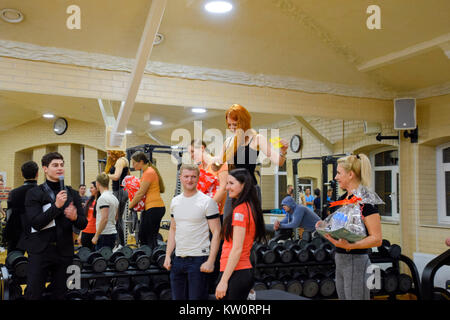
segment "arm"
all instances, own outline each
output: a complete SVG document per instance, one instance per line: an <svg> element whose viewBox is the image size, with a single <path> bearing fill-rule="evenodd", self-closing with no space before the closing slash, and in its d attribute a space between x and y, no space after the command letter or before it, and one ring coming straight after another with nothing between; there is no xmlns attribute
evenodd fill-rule
<svg viewBox="0 0 450 320"><path fill-rule="evenodd" d="M289 223L286 222L288 221L284 221L285 219L280 223L280 228L287 229L291 228L291 229L300 227L300 224L303 218L304 214L304 210L302 210L306 208L299 208L297 207L293 214L293 218L291 222Z"/></svg>
<svg viewBox="0 0 450 320"><path fill-rule="evenodd" d="M109 207L104 207L100 209L100 212L101 216L99 225L93 238L92 241L93 244L97 244L98 240L99 237L105 228L108 220L109 212Z"/></svg>
<svg viewBox="0 0 450 320"><path fill-rule="evenodd" d="M210 273L214 271L214 266L216 258L220 244L220 233L221 229L220 220L219 218L212 218L214 219L209 219L207 220L209 228L212 234L211 244L210 245L210 251L209 256L206 262L204 262L200 268L200 271L208 273Z"/></svg>
<svg viewBox="0 0 450 320"><path fill-rule="evenodd" d="M230 252L226 266L220 281L216 289L216 298L219 299L223 298L226 294L228 286L228 282L235 268L239 261L243 247L245 236L246 228L238 226L233 226L233 243L232 248Z"/></svg>
<svg viewBox="0 0 450 320"><path fill-rule="evenodd" d="M151 182L144 180L143 180L140 185L140 187L138 191L136 192L135 196L132 200L129 205L130 208L134 208L139 202L146 194L150 186L150 184Z"/></svg>
<svg viewBox="0 0 450 320"><path fill-rule="evenodd" d="M53 204L49 202L50 207L43 212L43 199L45 195L39 187L35 187L28 192L26 197L25 204L26 213L27 221L29 221L32 228L38 231L45 227L53 220L58 216L63 213L62 207L67 199L67 195L65 191L59 192L57 196L57 201Z"/></svg>
<svg viewBox="0 0 450 320"><path fill-rule="evenodd" d="M164 264L163 266L168 270L172 269L171 268L171 257L172 253L175 248L176 244L175 241L176 225L175 220L172 216L171 220L166 249L166 254Z"/></svg>
<svg viewBox="0 0 450 320"><path fill-rule="evenodd" d="M281 149L281 153L275 151L272 147L270 143L268 143L266 138L260 134L257 134L256 139L257 137L257 142L260 149L271 161L273 163L279 166L282 166L286 160L285 155L287 148L287 144L284 140L280 140L280 143L283 145Z"/></svg>
<svg viewBox="0 0 450 320"><path fill-rule="evenodd" d="M111 180L115 181L119 180L120 177L123 171L124 167L127 167L128 165L128 160L124 159L125 158L121 158L116 162L115 166L115 170L114 174L108 174Z"/></svg>
<svg viewBox="0 0 450 320"><path fill-rule="evenodd" d="M81 203L81 199L78 193L72 189L71 191L73 198L73 203L76 209L76 210L75 214L76 218L75 220L71 220L76 228L80 230L82 230L86 227L88 222L84 212L84 210ZM67 215L65 216L70 219Z"/></svg>
<svg viewBox="0 0 450 320"><path fill-rule="evenodd" d="M228 173L229 172L225 170L225 171L220 172L218 176L219 180L219 188L213 198L213 199L216 203L220 203L226 195L226 188Z"/></svg>

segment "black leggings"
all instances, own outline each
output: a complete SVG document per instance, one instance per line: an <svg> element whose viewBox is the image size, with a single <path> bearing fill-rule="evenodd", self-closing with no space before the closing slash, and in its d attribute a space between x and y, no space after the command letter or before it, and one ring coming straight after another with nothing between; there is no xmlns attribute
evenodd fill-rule
<svg viewBox="0 0 450 320"><path fill-rule="evenodd" d="M139 240L141 245L149 245L153 250L157 245L157 237L159 232L160 224L161 220L165 213L165 207L153 207L142 212L140 221L139 236Z"/></svg>
<svg viewBox="0 0 450 320"><path fill-rule="evenodd" d="M234 270L228 282L228 288L226 294L222 300L247 300L248 295L254 284L253 275L253 268L245 269L238 270ZM219 283L223 273L221 271L218 281Z"/></svg>
<svg viewBox="0 0 450 320"><path fill-rule="evenodd" d="M81 239L81 246L90 248L92 250L90 251L95 251L95 246L92 242L92 239L95 235L95 233L88 233L82 232Z"/></svg>

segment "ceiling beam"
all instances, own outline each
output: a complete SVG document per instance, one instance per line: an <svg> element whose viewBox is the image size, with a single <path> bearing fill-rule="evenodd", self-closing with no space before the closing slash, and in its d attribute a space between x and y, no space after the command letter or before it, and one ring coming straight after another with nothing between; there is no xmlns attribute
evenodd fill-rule
<svg viewBox="0 0 450 320"><path fill-rule="evenodd" d="M325 137L318 131L307 121L302 117L300 116L292 116L293 120L294 120L300 125L303 127L311 134L315 137L322 143L331 151L333 150L333 144Z"/></svg>
<svg viewBox="0 0 450 320"><path fill-rule="evenodd" d="M111 134L110 140L110 144L114 146L119 146L125 135L126 128L131 115L144 72L146 66L151 55L152 50L155 37L159 29L166 6L168 0L153 0L147 17L146 22L139 46L137 53L136 60L131 76L131 81L128 82L127 96L124 105L121 107L116 124Z"/></svg>
<svg viewBox="0 0 450 320"><path fill-rule="evenodd" d="M381 67L390 64L409 58L427 51L439 46L446 45L450 40L450 33L438 37L428 41L422 42L418 44L408 47L399 51L393 52L383 56L373 59L362 64L358 66L358 70L363 72L367 72Z"/></svg>
<svg viewBox="0 0 450 320"><path fill-rule="evenodd" d="M99 106L105 125L105 127L114 127L116 123L116 121L112 107L111 101L110 100L106 100L104 104L102 100L103 99L98 99L98 102Z"/></svg>

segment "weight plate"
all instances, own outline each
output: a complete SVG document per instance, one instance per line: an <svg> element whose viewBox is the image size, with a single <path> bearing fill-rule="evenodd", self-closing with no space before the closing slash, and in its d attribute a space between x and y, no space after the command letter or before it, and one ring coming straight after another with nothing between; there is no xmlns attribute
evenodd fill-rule
<svg viewBox="0 0 450 320"><path fill-rule="evenodd" d="M386 275L385 279L384 280L384 288L387 293L394 293L397 288L398 284L398 280L396 276L394 275Z"/></svg>
<svg viewBox="0 0 450 320"><path fill-rule="evenodd" d="M301 283L298 281L291 281L287 283L286 290L288 292L297 295L301 295L302 293L302 288L303 290Z"/></svg>
<svg viewBox="0 0 450 320"><path fill-rule="evenodd" d="M307 262L309 259L309 254L307 250L302 250L298 253L297 258L299 262Z"/></svg>
<svg viewBox="0 0 450 320"><path fill-rule="evenodd" d="M270 289L285 291L285 287L284 284L278 281L275 281L270 284Z"/></svg>
<svg viewBox="0 0 450 320"><path fill-rule="evenodd" d="M266 264L271 264L275 262L276 258L276 256L274 252L272 251L268 251L263 254L263 262Z"/></svg>
<svg viewBox="0 0 450 320"><path fill-rule="evenodd" d="M262 282L255 282L254 288L252 288L256 291L261 290L267 290L267 286Z"/></svg>
<svg viewBox="0 0 450 320"><path fill-rule="evenodd" d="M91 253L91 250L87 247L81 247L78 251L78 253L77 254L81 261L83 262L87 261L88 258Z"/></svg>
<svg viewBox="0 0 450 320"><path fill-rule="evenodd" d="M303 285L303 296L310 298L312 298L316 296L318 294L319 290L319 286L316 281L309 279L305 281Z"/></svg>
<svg viewBox="0 0 450 320"><path fill-rule="evenodd" d="M413 280L412 279L409 275L405 274L400 274L398 277L398 286L399 290L403 293L407 293L412 287Z"/></svg>
<svg viewBox="0 0 450 320"><path fill-rule="evenodd" d="M113 253L111 248L109 247L103 247L97 251L104 257L102 258L104 258L108 261L111 257Z"/></svg>
<svg viewBox="0 0 450 320"><path fill-rule="evenodd" d="M285 250L281 255L281 261L284 263L290 263L292 260L293 256L291 251Z"/></svg>
<svg viewBox="0 0 450 320"><path fill-rule="evenodd" d="M122 272L128 269L129 265L129 261L123 256L115 259L114 263L114 267L116 271L121 272Z"/></svg>
<svg viewBox="0 0 450 320"><path fill-rule="evenodd" d="M118 251L122 252L128 260L129 259L130 259L133 253L133 251L130 247L126 246L123 247L118 250Z"/></svg>
<svg viewBox="0 0 450 320"><path fill-rule="evenodd" d="M25 278L27 274L28 265L28 261L21 261L17 263L16 262L14 269L15 276L16 276L19 278Z"/></svg>
<svg viewBox="0 0 450 320"><path fill-rule="evenodd" d="M136 267L140 270L147 270L149 267L151 262L149 257L147 256L141 256L137 258L136 263Z"/></svg>
<svg viewBox="0 0 450 320"><path fill-rule="evenodd" d="M321 282L320 287L320 291L321 295L325 297L329 297L333 295L335 291L335 284L333 280L329 279L325 279Z"/></svg>
<svg viewBox="0 0 450 320"><path fill-rule="evenodd" d="M144 251L145 252L147 256L151 256L152 255L152 251L150 247L146 245L142 245L144 246L139 247L139 249Z"/></svg>
<svg viewBox="0 0 450 320"><path fill-rule="evenodd" d="M92 263L92 268L94 272L100 273L105 271L107 267L107 264L105 259L103 258L95 258Z"/></svg>

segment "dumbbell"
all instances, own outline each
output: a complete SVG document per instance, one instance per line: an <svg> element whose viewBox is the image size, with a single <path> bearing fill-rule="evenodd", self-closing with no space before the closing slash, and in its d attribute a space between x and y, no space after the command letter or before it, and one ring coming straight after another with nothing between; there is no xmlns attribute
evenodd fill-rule
<svg viewBox="0 0 450 320"><path fill-rule="evenodd" d="M256 280L254 284L253 288L255 291L262 290L267 290L267 287L265 283L261 281Z"/></svg>
<svg viewBox="0 0 450 320"><path fill-rule="evenodd" d="M144 270L148 269L151 263L152 249L148 246L142 246L133 251L131 258L131 264L140 270Z"/></svg>
<svg viewBox="0 0 450 320"><path fill-rule="evenodd" d="M384 239L382 240L382 244L379 248L378 246L378 252L382 255L387 257L388 256L394 259L398 259L400 257L401 253L401 248L399 245L393 244L391 246L391 244L388 240Z"/></svg>
<svg viewBox="0 0 450 320"><path fill-rule="evenodd" d="M313 298L318 295L319 291L319 285L316 280L310 278L305 274L300 274L297 278L297 279L302 285L303 290L302 291L302 295L308 298Z"/></svg>
<svg viewBox="0 0 450 320"><path fill-rule="evenodd" d="M317 232L315 232L312 238L311 243L317 248L319 248L323 242L324 243L326 240Z"/></svg>
<svg viewBox="0 0 450 320"><path fill-rule="evenodd" d="M83 267L91 267L94 272L96 272L100 273L105 271L107 267L107 262L100 252L96 251L97 252L91 252L90 248L85 247L81 247L78 252L78 256L83 264Z"/></svg>
<svg viewBox="0 0 450 320"><path fill-rule="evenodd" d="M304 249L308 251L310 256L310 257L314 257L314 258L317 262L321 262L325 260L327 255L324 249L318 248L313 244L311 243L307 244Z"/></svg>
<svg viewBox="0 0 450 320"><path fill-rule="evenodd" d="M398 275L398 290L403 293L406 293L410 291L412 287L413 281L412 277L408 275L403 273Z"/></svg>
<svg viewBox="0 0 450 320"><path fill-rule="evenodd" d="M7 256L5 261L6 267L10 270L13 275L19 278L24 278L27 274L28 260L21 251L11 251Z"/></svg>
<svg viewBox="0 0 450 320"><path fill-rule="evenodd" d="M310 253L308 249L309 243L303 240L302 240L298 242L298 248L297 246L293 248L294 254L297 258L298 261L304 263L310 260Z"/></svg>
<svg viewBox="0 0 450 320"><path fill-rule="evenodd" d="M155 292L152 291L150 287L150 283L149 278L148 276L143 276L139 277L134 277L132 280L133 286L133 288L132 292L136 300L156 300L159 298L158 297Z"/></svg>
<svg viewBox="0 0 450 320"><path fill-rule="evenodd" d="M281 273L278 278L285 286L285 291L299 296L300 295L302 294L302 290L303 290L301 282L293 278L290 274L286 273Z"/></svg>
<svg viewBox="0 0 450 320"><path fill-rule="evenodd" d="M112 279L111 284L112 284L111 295L112 300L134 300L134 296L130 293L130 284L131 286L130 279L127 277L120 277Z"/></svg>
<svg viewBox="0 0 450 320"><path fill-rule="evenodd" d="M72 262L72 265L75 265L79 267L81 271L82 267L82 263L79 257L77 256L79 255L74 255Z"/></svg>
<svg viewBox="0 0 450 320"><path fill-rule="evenodd" d="M89 300L102 301L111 300L108 296L108 291L102 288L93 288L93 289L89 291Z"/></svg>
<svg viewBox="0 0 450 320"><path fill-rule="evenodd" d="M261 243L257 243L255 247L255 251L257 256L257 260L262 262L266 264L272 264L276 261L276 256L274 252L266 245Z"/></svg>
<svg viewBox="0 0 450 320"><path fill-rule="evenodd" d="M73 300L71 301L80 300L84 300L83 292L80 290L76 290L76 289L74 290L67 290L66 294L65 295L65 299L68 300Z"/></svg>
<svg viewBox="0 0 450 320"><path fill-rule="evenodd" d="M92 284L91 288L88 292L87 294L88 300L110 300L109 294L110 288L110 279L108 278L98 278L93 280L92 281L91 285Z"/></svg>
<svg viewBox="0 0 450 320"><path fill-rule="evenodd" d="M154 287L154 291L158 296L160 300L172 300L172 293L170 287L170 283L166 281L156 281L154 284L153 289Z"/></svg>
<svg viewBox="0 0 450 320"><path fill-rule="evenodd" d="M284 247L283 244L273 241L271 242L269 242L269 246L272 250L279 257L280 261L284 263L288 263L292 261L293 256L292 252Z"/></svg>
<svg viewBox="0 0 450 320"><path fill-rule="evenodd" d="M119 272L122 272L128 269L129 265L129 261L121 251L112 252L111 248L107 247L102 247L98 252L102 255L110 266L115 270Z"/></svg>
<svg viewBox="0 0 450 320"><path fill-rule="evenodd" d="M152 253L152 260L158 267L162 269L164 267L164 263L166 255L166 245L164 244L165 245L160 245L155 248Z"/></svg>
<svg viewBox="0 0 450 320"><path fill-rule="evenodd" d="M386 293L393 293L397 290L398 286L398 282L397 273L398 273L395 269L391 267L392 268L388 268L385 270L381 270L381 275L383 288Z"/></svg>
<svg viewBox="0 0 450 320"><path fill-rule="evenodd" d="M327 258L334 259L335 248L331 243L327 242L322 242L318 248L314 253L314 258L315 256L316 261L321 262L327 260Z"/></svg>
<svg viewBox="0 0 450 320"><path fill-rule="evenodd" d="M292 242L290 245L286 246L286 249L290 251L292 251L291 252L293 256L293 260L297 260L301 262L305 262L308 260L309 256L309 254L304 250L302 250L299 244L295 242ZM306 257L305 255L306 252Z"/></svg>
<svg viewBox="0 0 450 320"><path fill-rule="evenodd" d="M302 240L306 240L304 241L309 242L312 240L312 233L309 231L303 231L302 236Z"/></svg>
<svg viewBox="0 0 450 320"><path fill-rule="evenodd" d="M323 274L315 274L312 278L317 281L317 282L319 286L319 290L320 294L324 297L328 297L332 296L335 292L336 290L335 281L329 277Z"/></svg>

